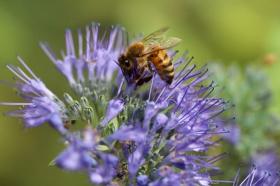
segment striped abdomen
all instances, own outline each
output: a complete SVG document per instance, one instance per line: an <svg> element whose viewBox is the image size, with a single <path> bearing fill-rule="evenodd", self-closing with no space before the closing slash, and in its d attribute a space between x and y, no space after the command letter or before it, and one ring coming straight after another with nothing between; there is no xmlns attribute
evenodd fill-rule
<svg viewBox="0 0 280 186"><path fill-rule="evenodd" d="M148 56L148 62L149 60L153 64L156 69L157 72L162 80L169 84L171 84L173 80L174 76L174 67L172 63L172 60L168 55L166 50L161 50L159 49Z"/></svg>

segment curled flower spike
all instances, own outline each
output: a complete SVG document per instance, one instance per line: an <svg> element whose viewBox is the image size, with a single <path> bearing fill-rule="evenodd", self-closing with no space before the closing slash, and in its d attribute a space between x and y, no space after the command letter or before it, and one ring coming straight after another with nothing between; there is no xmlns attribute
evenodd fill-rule
<svg viewBox="0 0 280 186"><path fill-rule="evenodd" d="M28 76L21 68L8 65L8 69L18 78L17 82L14 85L17 90L22 98L26 101L25 103L7 102L1 102L0 104L4 105L15 106L22 106L21 109L9 112L8 115L16 117L20 117L23 118L26 127L37 127L45 122L49 122L52 127L53 127L61 133L64 134L66 131L64 127L63 121L66 117L64 112L65 106L62 101L59 100L44 84L32 71L25 63L21 58L18 58L20 62L26 70L30 73L31 77Z"/></svg>
<svg viewBox="0 0 280 186"><path fill-rule="evenodd" d="M66 50L63 54L62 59L57 58L55 54L46 43L41 44L42 48L57 68L67 79L75 94L64 93L64 100L61 100L51 92L27 66L22 60L19 60L29 73L31 78L19 68L10 66L8 67L19 79L15 85L25 103L1 103L9 105L23 106L24 108L13 112L9 115L22 117L28 127L38 126L45 122L49 122L55 129L59 131L67 146L54 160L54 165L65 170L74 171L82 171L89 175L89 179L93 184L106 185L169 186L174 185L209 185L213 183L209 171L218 168L213 165L221 156L207 157L207 151L219 142L219 137L212 138L228 132L223 126L224 121L219 117L227 108L227 104L222 98L216 98L211 95L215 84L211 82L205 85L204 81L208 79L207 68L203 67L199 69L195 65L191 65L192 57L188 58L186 53L178 58L172 49L166 52L173 61L176 72L172 84L168 85L154 72L151 80L144 86L133 89L126 83L122 73L116 62L127 47L127 34L120 26L112 27L109 34L101 33L99 23L86 27L85 37L80 29L78 33L78 47L75 46L71 30L66 30ZM79 127L73 127L74 123ZM86 127L81 131L77 130Z"/></svg>
<svg viewBox="0 0 280 186"><path fill-rule="evenodd" d="M226 133L218 116L225 110L225 102L221 99L211 98L210 94L213 88L212 83L208 86L196 86L201 80L205 78L205 70L203 69L193 73L189 73L190 69L185 68L178 74L182 74L176 78L172 88L166 87L163 83L159 88L159 84L155 83L156 87L151 87L153 95L148 97L152 97L150 101L146 101L145 105L143 109L142 123L136 122L127 123L128 128L121 128L113 134L111 138L120 141L125 141L130 143L122 143L123 153L127 160L130 183L133 183L135 179L139 181L137 174L150 175L148 181L150 185L178 185L183 184L192 185L209 185L211 182L210 175L200 172L204 169L215 169L211 161L204 157L189 155L192 152L205 152L217 142L211 140L213 135ZM163 174L157 171L167 169L169 173ZM177 94L182 94L179 100ZM178 168L181 171L177 172Z"/></svg>
<svg viewBox="0 0 280 186"><path fill-rule="evenodd" d="M265 152L261 152L258 154L254 155L252 161L254 164L249 171L248 175L244 178L240 180L239 170L236 175L233 182L233 186L248 186L274 186L279 185L280 181L280 174L279 169L280 171L279 159L274 151L267 151Z"/></svg>
<svg viewBox="0 0 280 186"><path fill-rule="evenodd" d="M123 28L119 27L120 26L113 27L108 35L105 33L101 34L99 30L100 24L94 23L86 28L86 35L84 39L83 35L81 31L78 32L78 51L76 54L72 33L70 30L67 30L65 34L66 46L66 51L62 59L58 59L53 51L49 47L47 43L41 43L41 46L44 51L59 70L67 79L71 86L75 86L77 83L85 81L84 70L87 70L88 76L88 80L93 81L97 79L110 80L114 72L118 67L115 62L120 54L125 48L127 44L126 33ZM77 77L74 76L76 73ZM107 41L107 36L109 38Z"/></svg>
<svg viewBox="0 0 280 186"><path fill-rule="evenodd" d="M234 186L242 186L246 185L251 186L275 186L279 185L280 181L280 175L279 171L277 172L268 172L264 170L260 169L256 167L253 167L249 173L243 180L239 182L239 176L237 175L234 180L233 185Z"/></svg>

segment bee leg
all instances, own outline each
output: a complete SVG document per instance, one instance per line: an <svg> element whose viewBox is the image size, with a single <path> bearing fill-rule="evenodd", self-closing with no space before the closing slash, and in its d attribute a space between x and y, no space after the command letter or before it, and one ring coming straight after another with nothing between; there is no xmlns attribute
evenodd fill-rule
<svg viewBox="0 0 280 186"><path fill-rule="evenodd" d="M140 79L136 81L136 86L140 86L144 83L143 79Z"/></svg>
<svg viewBox="0 0 280 186"><path fill-rule="evenodd" d="M142 78L137 81L136 84L138 86L140 86L145 83L150 81L151 80L153 76L149 76Z"/></svg>
<svg viewBox="0 0 280 186"><path fill-rule="evenodd" d="M152 79L153 75L149 75L151 76L148 76L144 78L143 79L144 82L148 82Z"/></svg>
<svg viewBox="0 0 280 186"><path fill-rule="evenodd" d="M151 80L153 76L153 74L151 72L147 71L145 71L136 81L136 85L138 86L142 85L142 84L147 82Z"/></svg>
<svg viewBox="0 0 280 186"><path fill-rule="evenodd" d="M146 71L145 76L142 78L145 83L150 81L152 79L153 75L153 73Z"/></svg>

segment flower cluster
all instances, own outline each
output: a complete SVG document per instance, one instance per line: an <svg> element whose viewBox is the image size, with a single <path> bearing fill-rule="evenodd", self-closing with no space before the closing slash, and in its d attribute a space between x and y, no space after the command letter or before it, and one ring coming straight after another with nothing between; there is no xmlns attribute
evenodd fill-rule
<svg viewBox="0 0 280 186"><path fill-rule="evenodd" d="M22 109L14 111L8 113L10 116L21 117L23 118L25 123L25 127L37 127L45 122L49 122L51 126L58 130L62 134L66 133L66 129L64 127L63 121L66 117L65 112L65 107L64 103L57 98L45 85L31 70L25 63L21 58L18 58L19 61L23 66L29 73L31 77L28 76L21 68L10 65L6 67L19 79L13 86L18 90L19 94L26 102L22 103L16 102L13 103L5 102L0 103L3 105L22 106Z"/></svg>
<svg viewBox="0 0 280 186"><path fill-rule="evenodd" d="M210 170L217 169L213 164L222 156L218 155L211 157L205 153L220 141L219 134L227 133L223 126L223 121L220 116L228 106L223 99L211 97L214 86L213 82L208 82L207 67L198 68L191 64L192 59L185 54L180 57L176 57L177 52L167 51L172 59L176 72L172 85L166 85L155 72L151 81L137 89L133 89L127 84L117 63L118 58L128 45L126 32L119 26L113 27L109 33L100 34L99 24L93 24L86 28L85 38L82 31L78 31L78 51L75 50L74 40L71 31L66 30L66 52L63 52L62 59L58 58L46 43L41 44L42 48L61 73L65 76L76 95L65 94L61 99L54 95L20 58L18 59L25 69L18 67L8 66L9 70L18 78L15 84L20 96L24 99L25 103L14 103L4 102L3 105L22 106L17 110L9 112L9 115L23 118L26 127L35 127L47 122L60 134L68 146L55 158L52 164L69 171L85 171L89 176L90 180L93 184L110 185L164 186L179 185L209 185L217 181L211 179ZM79 125L83 125L84 129L80 131L73 131L71 123L75 121ZM78 100L72 99L79 96Z"/></svg>
<svg viewBox="0 0 280 186"><path fill-rule="evenodd" d="M249 173L243 180L239 181L239 171L233 182L233 186L237 186L238 185L240 186L244 185L253 186L274 186L279 185L280 181L280 172L278 171L280 170L271 172L263 167L261 167L253 166L249 172ZM276 165L271 165L274 166ZM264 163L263 161L262 163Z"/></svg>

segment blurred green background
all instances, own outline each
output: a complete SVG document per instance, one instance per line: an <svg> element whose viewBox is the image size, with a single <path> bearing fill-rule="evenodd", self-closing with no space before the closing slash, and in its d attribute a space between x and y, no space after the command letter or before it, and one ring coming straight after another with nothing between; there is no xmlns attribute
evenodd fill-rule
<svg viewBox="0 0 280 186"><path fill-rule="evenodd" d="M183 42L178 48L188 50L195 58L195 62L200 64L218 62L224 64L224 68L233 64L240 69L241 77L238 81L242 81L247 76L242 76L242 69L246 69L249 64L255 68L262 70L267 79L266 83L271 89L271 101L264 111L278 116L280 112L280 63L279 59L280 53L280 0L251 0L247 1L239 0L158 0L150 1L144 0L140 1L126 0L79 0L51 0L47 1L31 0L0 0L0 80L11 80L12 76L4 66L8 63L17 64L16 55L22 56L38 76L46 83L48 87L60 96L67 87L67 82L56 70L54 66L43 53L39 47L39 41L48 41L57 53L64 48L64 32L65 28L79 29L94 21L99 22L104 26L118 24L122 25L131 33L149 33L163 26L171 27L169 34L182 38ZM21 121L0 115L0 186L33 186L66 185L70 186L89 185L86 175L65 172L53 167L48 167L48 163L61 151L63 145L58 135L47 126L27 130L22 127ZM10 101L19 100L12 89L1 84L0 101ZM1 106L0 111L5 112L11 108ZM257 84L262 90L262 80ZM223 86L227 86L227 81L222 81ZM238 92L239 86L235 86L234 91ZM228 93L232 96L238 95Z"/></svg>

